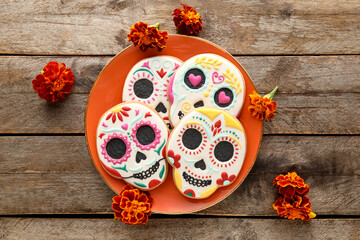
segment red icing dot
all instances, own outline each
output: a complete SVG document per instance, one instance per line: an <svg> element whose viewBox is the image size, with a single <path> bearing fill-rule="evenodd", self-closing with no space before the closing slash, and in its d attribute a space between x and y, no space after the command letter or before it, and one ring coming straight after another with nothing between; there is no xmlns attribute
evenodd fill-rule
<svg viewBox="0 0 360 240"><path fill-rule="evenodd" d="M150 181L148 186L149 188L153 188L157 186L161 183L159 180L154 179Z"/></svg>

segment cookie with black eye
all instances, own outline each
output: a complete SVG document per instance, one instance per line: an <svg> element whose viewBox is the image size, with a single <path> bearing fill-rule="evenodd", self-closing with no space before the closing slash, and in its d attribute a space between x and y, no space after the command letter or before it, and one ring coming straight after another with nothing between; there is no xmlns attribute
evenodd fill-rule
<svg viewBox="0 0 360 240"><path fill-rule="evenodd" d="M161 55L143 59L136 63L128 73L123 88L122 98L123 102L136 101L152 106L160 115L171 128L171 124L168 118L168 113L170 105L168 99L167 90L170 79L178 68L182 63L182 61L172 56Z"/></svg>
<svg viewBox="0 0 360 240"><path fill-rule="evenodd" d="M166 124L158 113L152 108L147 105L135 101L131 101L117 105L106 111L100 119L98 124L96 141L99 160L104 170L112 177L122 179L137 188L145 190L150 190L155 188L165 181L167 173L167 166L164 154L169 132Z"/></svg>
<svg viewBox="0 0 360 240"><path fill-rule="evenodd" d="M214 107L222 110L234 116L238 116L244 103L246 90L244 77L241 71L240 65L234 61L229 60L219 55L208 53L204 53L192 57L185 61L178 69L171 79L168 88L168 94L171 105L169 112L169 118L174 127L181 121L182 117L194 109L201 107Z"/></svg>
<svg viewBox="0 0 360 240"><path fill-rule="evenodd" d="M215 192L218 188L226 186L233 183L238 175L242 167L246 152L246 138L244 129L238 119L222 110L214 108L199 107L184 115L179 123L173 130L169 138L167 148L167 158L173 169L173 173L175 184L180 192L186 196L191 198L200 199L208 197Z"/></svg>

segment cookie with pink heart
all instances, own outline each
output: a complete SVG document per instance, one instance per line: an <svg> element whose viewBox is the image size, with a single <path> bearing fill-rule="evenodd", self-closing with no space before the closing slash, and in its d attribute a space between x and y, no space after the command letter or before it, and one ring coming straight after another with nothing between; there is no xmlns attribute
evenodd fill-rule
<svg viewBox="0 0 360 240"><path fill-rule="evenodd" d="M205 53L194 56L186 61L180 66L172 77L169 84L168 91L168 95L171 105L169 113L169 118L172 124L176 126L184 115L196 108L204 106L218 108L227 112L236 117L240 112L245 99L245 84L243 75L237 66L228 60L216 54Z"/></svg>

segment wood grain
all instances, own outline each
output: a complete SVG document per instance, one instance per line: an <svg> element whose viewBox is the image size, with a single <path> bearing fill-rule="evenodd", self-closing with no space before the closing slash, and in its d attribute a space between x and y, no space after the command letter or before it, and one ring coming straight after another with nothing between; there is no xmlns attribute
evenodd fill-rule
<svg viewBox="0 0 360 240"><path fill-rule="evenodd" d="M254 216L275 216L276 212L271 207L277 196L276 190L272 186L273 179L280 173L295 171L299 173L311 187L309 195L315 212L321 215L358 215L360 207L359 199L360 195L359 163L358 159L360 139L358 136L265 136L256 162L250 174L245 181L235 192L222 202L199 213L203 215ZM111 213L111 198L115 195L112 191L102 180L92 163L86 149L84 138L80 136L29 136L25 137L17 136L0 137L0 152L5 153L0 156L0 181L4 187L0 188L0 214L6 215L13 214L53 214L76 213L83 214L94 213ZM25 199L27 204L17 204Z"/></svg>
<svg viewBox="0 0 360 240"><path fill-rule="evenodd" d="M213 0L202 2L190 0L185 2L193 6L201 13L204 26L200 36L219 45L233 54L252 55L314 54L360 54L359 35L355 33L360 29L360 4L357 0L345 1L338 0L320 1L298 1L294 0L284 1L241 1L233 0L224 2ZM3 0L0 5L0 21L2 25L0 29L0 54L71 55L76 54L81 55L114 54L130 44L126 41L126 36L132 24L141 21L150 23L161 22L161 30L166 30L170 33L176 33L171 14L174 9L180 7L179 1L173 0L140 1L100 0L93 1L85 0L70 1L66 0L58 1L54 0L42 2L31 0L24 4L20 1Z"/></svg>
<svg viewBox="0 0 360 240"><path fill-rule="evenodd" d="M171 218L163 218L159 219L153 218L144 226L131 226L118 222L113 223L111 219L59 219L49 218L45 219L37 218L0 218L0 237L5 240L16 239L20 239L25 236L29 239L142 239L247 239L251 240L272 239L292 239L296 240L309 239L342 239L353 240L358 239L360 232L359 228L360 224L360 219L314 219L309 222L295 221L279 219L254 219L232 218L189 218L182 220Z"/></svg>
<svg viewBox="0 0 360 240"><path fill-rule="evenodd" d="M279 93L301 93L305 94L320 93L360 93L360 86L359 82L360 76L360 56L248 56L246 57L236 57L251 77L258 92L265 93L270 92L277 84L279 87ZM64 62L74 73L76 81L72 93L89 93L94 82L103 68L112 58L98 56L84 57L34 56L0 56L0 93L34 93L31 82L35 77L49 61L53 61Z"/></svg>

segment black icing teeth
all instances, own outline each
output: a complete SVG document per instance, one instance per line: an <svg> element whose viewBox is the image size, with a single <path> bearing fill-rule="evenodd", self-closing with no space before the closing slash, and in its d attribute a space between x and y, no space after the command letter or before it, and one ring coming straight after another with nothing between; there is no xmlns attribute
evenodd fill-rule
<svg viewBox="0 0 360 240"><path fill-rule="evenodd" d="M185 181L194 186L201 187L205 187L211 185L212 181L213 180L203 180L195 178L189 175L185 172L183 172L183 177L185 180Z"/></svg>
<svg viewBox="0 0 360 240"><path fill-rule="evenodd" d="M160 165L160 160L156 162L153 166L148 169L149 170L143 171L135 174L134 173L132 177L137 178L135 179L139 179L141 180L146 179L150 177L159 169Z"/></svg>

